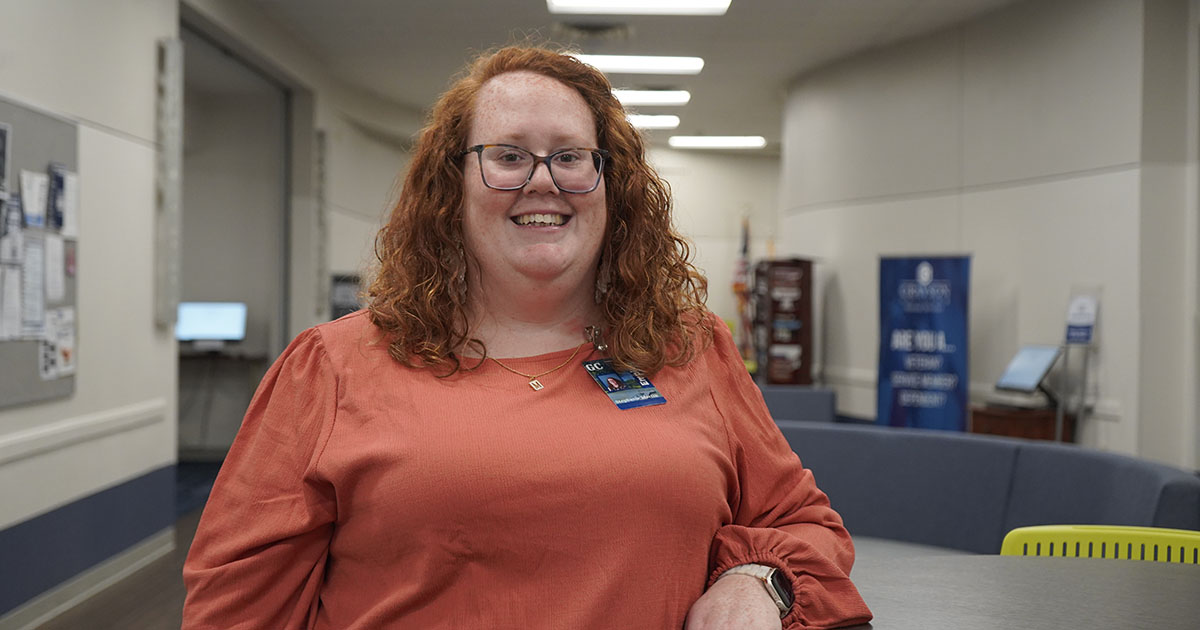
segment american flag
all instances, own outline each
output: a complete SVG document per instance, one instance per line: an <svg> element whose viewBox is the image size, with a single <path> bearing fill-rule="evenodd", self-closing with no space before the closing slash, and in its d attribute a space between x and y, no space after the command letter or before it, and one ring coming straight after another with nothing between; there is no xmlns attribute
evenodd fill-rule
<svg viewBox="0 0 1200 630"><path fill-rule="evenodd" d="M742 240L740 254L736 262L733 277L732 289L737 299L738 313L738 323L735 334L735 340L744 361L753 361L755 357L752 323L750 308L751 289L749 250L749 218L742 218Z"/></svg>

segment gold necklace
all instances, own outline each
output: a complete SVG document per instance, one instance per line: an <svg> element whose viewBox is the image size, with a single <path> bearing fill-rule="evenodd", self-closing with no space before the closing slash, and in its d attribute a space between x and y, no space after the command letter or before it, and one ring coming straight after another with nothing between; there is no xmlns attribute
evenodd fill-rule
<svg viewBox="0 0 1200 630"><path fill-rule="evenodd" d="M545 386L537 379L554 372L564 367L572 361L578 354L582 348L590 342L585 342L579 346L575 350L564 362L553 368L544 372L537 374L525 374L506 365L499 360L493 357L487 357L504 369L515 374L522 376L529 379L529 384L533 390L538 391L542 390Z"/></svg>

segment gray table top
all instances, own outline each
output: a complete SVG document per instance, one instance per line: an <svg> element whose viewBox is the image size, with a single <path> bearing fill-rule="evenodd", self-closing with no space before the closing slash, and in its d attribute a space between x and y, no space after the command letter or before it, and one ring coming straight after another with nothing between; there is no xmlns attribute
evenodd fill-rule
<svg viewBox="0 0 1200 630"><path fill-rule="evenodd" d="M872 624L855 627L880 630L995 629L1013 630L1110 629L1196 629L1200 628L1200 565L1093 559L1019 557L960 554L955 552L924 554L878 548L878 543L863 548L851 576L875 616Z"/></svg>

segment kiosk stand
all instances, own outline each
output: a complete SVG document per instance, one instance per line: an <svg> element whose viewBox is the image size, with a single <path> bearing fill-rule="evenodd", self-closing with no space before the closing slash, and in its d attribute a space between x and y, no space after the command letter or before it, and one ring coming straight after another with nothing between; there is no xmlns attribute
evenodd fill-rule
<svg viewBox="0 0 1200 630"><path fill-rule="evenodd" d="M1025 345L1020 348L995 384L995 388L1000 392L1010 392L1031 396L1039 392L1044 395L1047 404L1032 406L1025 404L992 404L972 409L971 432L1046 440L1073 441L1073 418L1069 415L1063 418L1063 406L1056 395L1045 386L1044 381L1062 352L1062 347L1051 345Z"/></svg>
<svg viewBox="0 0 1200 630"><path fill-rule="evenodd" d="M1077 402L1074 406L1077 426L1081 426L1088 412L1087 399L1088 371L1098 310L1099 289L1080 290L1075 288L1068 307L1066 333L1063 347L1064 353L1064 393L1076 392L1078 397ZM1073 349L1083 350L1083 361L1077 388L1068 387L1070 376L1070 357ZM1064 414L1064 405L1059 405L1056 415L1056 440L1061 441L1063 432Z"/></svg>

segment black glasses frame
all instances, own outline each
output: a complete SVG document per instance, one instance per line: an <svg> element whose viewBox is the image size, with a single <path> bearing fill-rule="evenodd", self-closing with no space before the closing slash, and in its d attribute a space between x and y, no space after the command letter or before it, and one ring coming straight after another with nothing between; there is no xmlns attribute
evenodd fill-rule
<svg viewBox="0 0 1200 630"><path fill-rule="evenodd" d="M521 190L531 181L538 164L544 164L556 188L564 193L575 194L587 194L597 189L602 178L604 167L610 154L607 150L583 147L565 148L545 156L538 155L520 146L500 143L502 144L481 144L470 147L460 155L465 156L471 153L476 153L479 163L481 178L486 187L496 190L505 191ZM524 182L517 186L507 187L494 186L487 181L482 160L482 151L490 147L503 147L524 151L533 157L534 161ZM591 188L584 190L566 190L557 182L551 164L554 157L570 151L589 151L598 162L596 166L597 177Z"/></svg>

